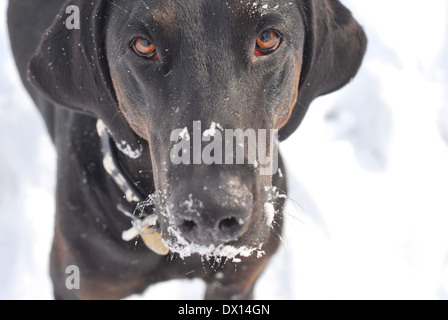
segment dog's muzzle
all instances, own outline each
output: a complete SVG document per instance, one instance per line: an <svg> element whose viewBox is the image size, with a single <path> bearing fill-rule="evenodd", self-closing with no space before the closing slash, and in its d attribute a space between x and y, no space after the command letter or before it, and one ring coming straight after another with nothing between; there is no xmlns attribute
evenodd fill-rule
<svg viewBox="0 0 448 320"><path fill-rule="evenodd" d="M219 184L198 178L183 182L174 190L169 199L169 217L171 225L175 225L185 238L194 244L207 246L210 245L220 245L227 242L236 241L244 232L252 214L254 201L253 196L249 189L245 185L241 185L238 180L230 177L220 179Z"/></svg>

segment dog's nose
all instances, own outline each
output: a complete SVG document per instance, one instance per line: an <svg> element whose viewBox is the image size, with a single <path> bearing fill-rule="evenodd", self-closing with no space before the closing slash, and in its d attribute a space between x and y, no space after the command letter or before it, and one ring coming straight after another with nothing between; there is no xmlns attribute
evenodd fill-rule
<svg viewBox="0 0 448 320"><path fill-rule="evenodd" d="M195 183L190 184L190 188L182 187L173 193L170 200L173 209L172 216L174 223L185 238L191 242L200 245L218 245L238 239L244 233L247 224L251 216L253 207L253 195L247 187L234 182L228 184L224 187L218 187Z"/></svg>

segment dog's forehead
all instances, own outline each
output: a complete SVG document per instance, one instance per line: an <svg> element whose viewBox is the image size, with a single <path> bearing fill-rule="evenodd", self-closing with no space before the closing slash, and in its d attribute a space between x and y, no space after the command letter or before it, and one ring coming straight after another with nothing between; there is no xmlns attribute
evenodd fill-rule
<svg viewBox="0 0 448 320"><path fill-rule="evenodd" d="M114 0L115 9L119 10L125 7L128 13L134 15L138 19L144 21L148 19L163 27L172 28L176 26L181 27L190 24L197 24L200 20L216 17L215 21L221 21L218 16L228 16L227 22L231 24L238 20L241 22L256 22L266 16L273 14L280 15L286 19L300 13L297 9L297 1L259 0L191 0L187 1L183 0L135 0L131 1L125 0Z"/></svg>

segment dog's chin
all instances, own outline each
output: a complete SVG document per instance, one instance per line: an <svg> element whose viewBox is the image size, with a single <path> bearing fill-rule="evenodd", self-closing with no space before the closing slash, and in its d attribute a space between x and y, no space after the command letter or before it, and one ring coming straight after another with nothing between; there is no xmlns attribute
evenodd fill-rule
<svg viewBox="0 0 448 320"><path fill-rule="evenodd" d="M215 261L230 260L236 263L241 262L242 259L253 256L260 258L266 254L263 248L264 241L257 243L245 244L244 236L239 239L219 244L211 244L207 245L203 244L199 244L192 242L185 238L177 227L170 224L162 233L163 241L164 245L173 253L177 254L182 259L184 259L194 255L198 255L207 260L213 259Z"/></svg>

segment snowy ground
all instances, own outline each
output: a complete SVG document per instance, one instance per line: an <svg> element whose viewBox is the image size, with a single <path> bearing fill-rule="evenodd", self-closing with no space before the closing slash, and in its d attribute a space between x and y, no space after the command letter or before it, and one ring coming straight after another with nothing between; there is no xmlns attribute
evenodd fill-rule
<svg viewBox="0 0 448 320"><path fill-rule="evenodd" d="M283 247L271 263L256 287L256 297L260 299L448 299L448 1L433 0L422 6L418 0L344 0L367 31L370 42L367 58L359 75L351 85L337 93L317 100L313 105L302 126L281 148L289 168L291 192ZM11 58L7 37L5 16L6 0L0 1L0 299L51 299L51 287L48 275L48 257L53 228L55 155L39 115L21 85ZM144 297L150 299L200 299L205 288L200 281L174 281L149 288Z"/></svg>

